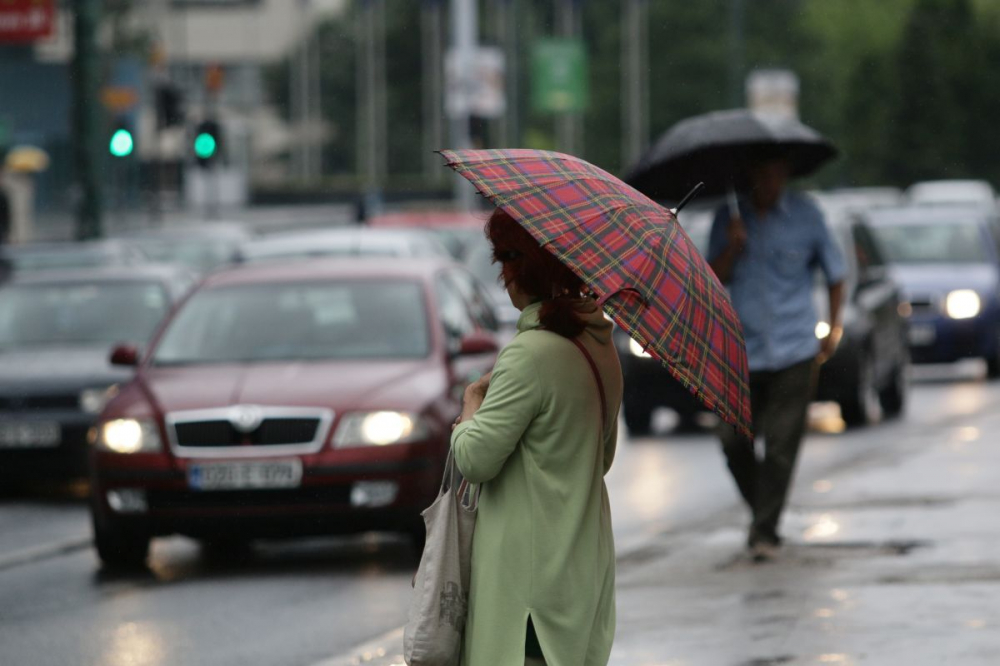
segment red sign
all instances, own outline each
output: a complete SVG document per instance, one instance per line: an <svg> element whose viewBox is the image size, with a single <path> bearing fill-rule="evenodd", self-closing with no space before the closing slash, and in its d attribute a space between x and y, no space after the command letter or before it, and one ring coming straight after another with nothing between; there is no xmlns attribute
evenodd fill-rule
<svg viewBox="0 0 1000 666"><path fill-rule="evenodd" d="M52 32L54 23L54 0L0 0L0 43L22 43L34 41L40 38L49 36Z"/></svg>

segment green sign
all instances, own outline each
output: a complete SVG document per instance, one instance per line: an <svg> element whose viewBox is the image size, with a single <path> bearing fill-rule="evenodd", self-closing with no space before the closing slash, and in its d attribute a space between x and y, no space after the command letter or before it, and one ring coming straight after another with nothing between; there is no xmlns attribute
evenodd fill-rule
<svg viewBox="0 0 1000 666"><path fill-rule="evenodd" d="M536 43L532 56L532 100L534 109L541 112L560 113L572 113L585 111L587 105L588 89L588 77L587 56L582 39L564 38L542 40Z"/></svg>

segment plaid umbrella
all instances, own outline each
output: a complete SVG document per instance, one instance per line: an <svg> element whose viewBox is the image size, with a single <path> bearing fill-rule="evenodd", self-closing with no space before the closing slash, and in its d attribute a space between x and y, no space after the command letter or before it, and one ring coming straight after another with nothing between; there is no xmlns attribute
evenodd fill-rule
<svg viewBox="0 0 1000 666"><path fill-rule="evenodd" d="M748 437L752 436L747 364L742 329L725 290L671 212L603 170L579 158L553 152L522 149L503 150L440 150L448 165L476 186L480 193L521 223L541 245L577 274L597 296L605 311L650 354L663 362L669 372L709 408Z"/></svg>

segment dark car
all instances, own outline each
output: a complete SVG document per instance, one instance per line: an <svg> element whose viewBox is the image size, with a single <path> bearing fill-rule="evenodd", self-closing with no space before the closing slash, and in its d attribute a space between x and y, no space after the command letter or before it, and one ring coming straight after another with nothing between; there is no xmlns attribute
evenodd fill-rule
<svg viewBox="0 0 1000 666"><path fill-rule="evenodd" d="M990 378L1000 378L1000 239L989 211L966 206L946 206L941 205L892 209L873 212L868 216L874 232L886 250L893 274L903 288L906 301L905 310L909 317L909 339L911 356L916 363L945 363L967 358L984 358Z"/></svg>
<svg viewBox="0 0 1000 666"><path fill-rule="evenodd" d="M212 223L166 225L156 228L133 231L123 235L123 239L139 248L153 262L185 265L201 274L226 265L236 263L240 258L240 248L255 236L243 224L235 222L210 222Z"/></svg>
<svg viewBox="0 0 1000 666"><path fill-rule="evenodd" d="M177 298L193 283L193 276L185 269L151 266L95 269L63 272L38 272L19 276L0 288L0 475L9 481L28 482L44 478L62 478L85 475L87 455L86 437L109 395L132 375L129 369L111 366L107 357L117 343L145 344Z"/></svg>
<svg viewBox="0 0 1000 666"><path fill-rule="evenodd" d="M366 256L395 257L432 257L451 258L451 254L431 232L421 230L351 228L283 232L265 235L244 244L240 250L241 260L246 263L308 258Z"/></svg>
<svg viewBox="0 0 1000 666"><path fill-rule="evenodd" d="M436 497L454 419L460 412L463 387L492 368L497 350L493 312L465 298L460 282L474 279L462 268L444 259L345 259L270 263L220 271L209 277L178 307L141 361L127 348L117 350L118 361L139 363L135 378L110 401L98 420L91 457L92 510L97 552L107 566L134 566L143 562L152 536L179 533L213 543L244 544L253 539L381 530L399 531L423 538L421 511Z"/></svg>
<svg viewBox="0 0 1000 666"><path fill-rule="evenodd" d="M860 425L875 419L880 411L888 417L904 410L906 395L906 375L909 362L906 341L906 322L900 313L901 295L898 287L887 272L882 251L863 222L854 213L856 203L847 204L834 197L817 197L834 236L843 250L848 270L843 313L844 333L835 355L822 366L817 383L816 400L838 402L844 421L849 425ZM616 330L615 337L625 379L623 414L631 434L646 434L650 431L652 411L658 407L667 407L677 412L681 429L695 427L704 408L660 363L649 356L621 330ZM713 217L712 210L703 209L682 213L681 222L696 246L705 252ZM815 291L815 307L819 317L825 317L829 309L825 284L818 282ZM829 322L819 321L816 333L821 338L829 332Z"/></svg>
<svg viewBox="0 0 1000 666"><path fill-rule="evenodd" d="M66 270L103 267L108 266L128 266L146 263L150 260L135 243L117 239L75 242L30 243L0 246L0 259L9 266L13 273L47 270Z"/></svg>

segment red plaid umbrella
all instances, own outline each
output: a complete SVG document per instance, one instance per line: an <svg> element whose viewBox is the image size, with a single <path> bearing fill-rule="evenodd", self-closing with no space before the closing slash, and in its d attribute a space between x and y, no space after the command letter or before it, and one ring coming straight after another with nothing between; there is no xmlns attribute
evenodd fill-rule
<svg viewBox="0 0 1000 666"><path fill-rule="evenodd" d="M649 353L663 362L669 372L713 411L748 437L752 436L747 364L742 329L726 291L671 212L598 167L578 158L554 152L523 149L441 151L449 166L476 186L480 193L521 223L539 243L583 279L612 318Z"/></svg>

